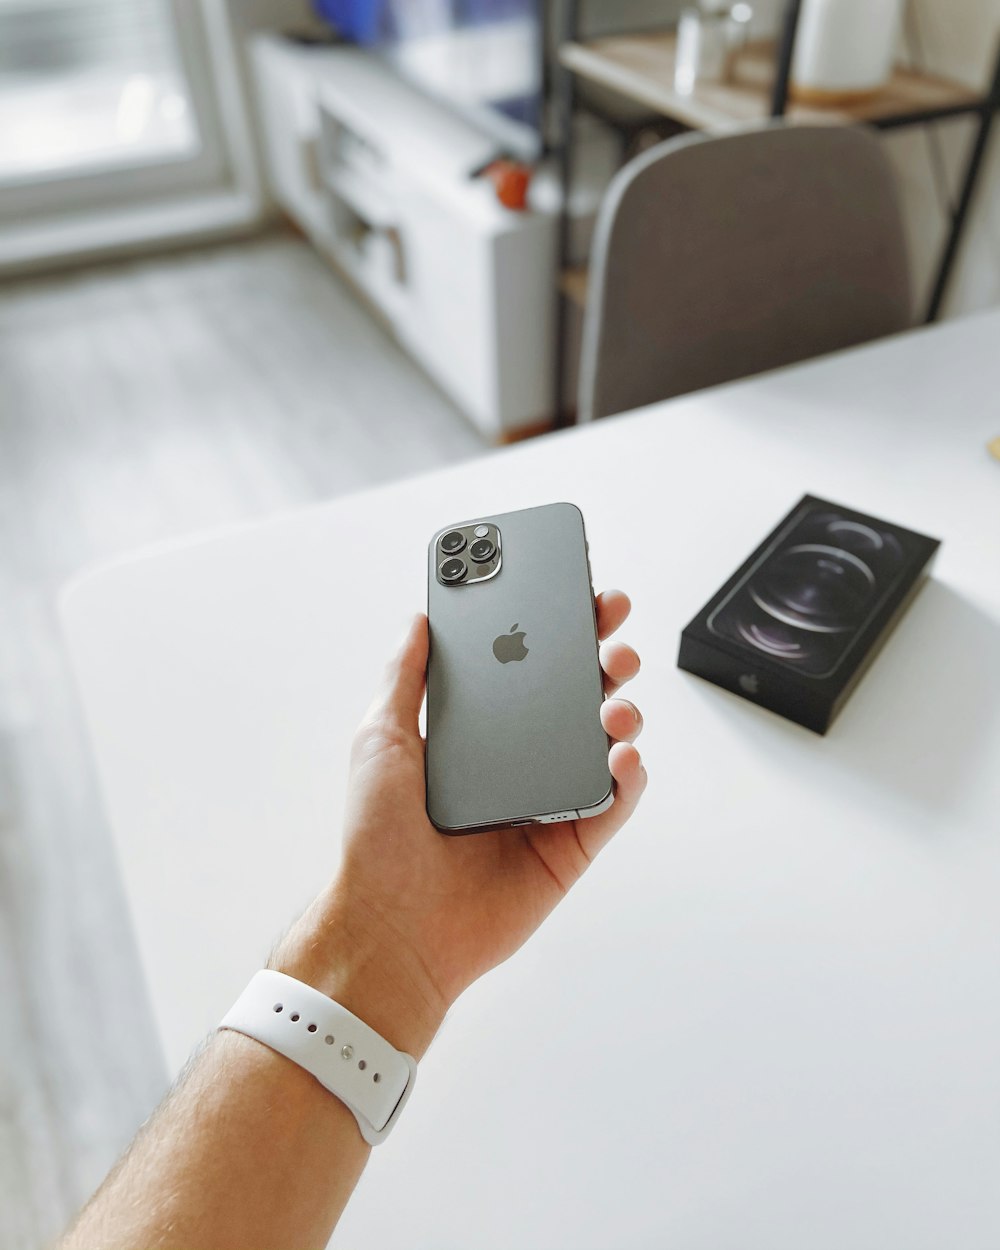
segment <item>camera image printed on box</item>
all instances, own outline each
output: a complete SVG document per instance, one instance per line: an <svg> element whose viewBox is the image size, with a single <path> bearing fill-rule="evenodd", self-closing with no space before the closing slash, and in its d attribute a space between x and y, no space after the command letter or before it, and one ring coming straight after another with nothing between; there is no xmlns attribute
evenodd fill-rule
<svg viewBox="0 0 1000 1250"><path fill-rule="evenodd" d="M820 499L806 495L684 631L678 665L823 734L922 583L939 543L934 539Z"/></svg>
<svg viewBox="0 0 1000 1250"><path fill-rule="evenodd" d="M875 521L870 524L848 518L842 511L806 506L707 621L710 630L803 673L819 677L831 676L907 569L907 537Z"/></svg>

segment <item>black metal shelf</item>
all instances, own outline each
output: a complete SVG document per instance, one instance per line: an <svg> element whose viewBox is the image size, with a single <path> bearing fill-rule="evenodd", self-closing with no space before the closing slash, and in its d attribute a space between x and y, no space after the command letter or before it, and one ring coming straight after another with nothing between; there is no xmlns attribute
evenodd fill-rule
<svg viewBox="0 0 1000 1250"><path fill-rule="evenodd" d="M939 318L961 246L996 114L1000 106L1000 46L990 84L985 92L977 92L924 75L928 90L923 93L913 88L919 76L899 77L908 90L885 94L850 110L807 108L790 102L790 80L802 0L787 0L774 58L773 82L769 90L758 88L759 119L787 117L791 123L817 120L866 125L883 132L966 117L979 119L962 174L959 195L950 220L925 315L927 323ZM588 79L631 99L640 101L656 115L678 121L689 129L712 130L711 108L696 109L677 98L675 111L670 91L657 82L646 92L630 90L624 74L615 70L610 57L605 59L609 73L599 73L601 40L590 46L580 40L581 0L565 0L561 50L552 85L558 136L557 152L562 199L558 252L559 284L570 263L569 190L572 184L574 165L573 120L580 108L577 79ZM567 298L559 298L556 424L569 424L566 408L566 343L568 324ZM721 105L718 128L756 119L745 109L725 117L725 103ZM600 115L614 126L617 121L602 111ZM579 276L572 287L580 291Z"/></svg>

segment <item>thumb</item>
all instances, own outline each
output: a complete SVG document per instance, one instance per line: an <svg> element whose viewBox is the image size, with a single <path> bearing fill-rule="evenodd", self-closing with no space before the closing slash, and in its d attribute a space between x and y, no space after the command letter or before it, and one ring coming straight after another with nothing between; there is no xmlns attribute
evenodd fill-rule
<svg viewBox="0 0 1000 1250"><path fill-rule="evenodd" d="M370 707L366 720L377 720L409 734L418 734L418 720L424 693L428 655L428 623L425 615L419 613L412 621L400 649L386 668L381 688Z"/></svg>

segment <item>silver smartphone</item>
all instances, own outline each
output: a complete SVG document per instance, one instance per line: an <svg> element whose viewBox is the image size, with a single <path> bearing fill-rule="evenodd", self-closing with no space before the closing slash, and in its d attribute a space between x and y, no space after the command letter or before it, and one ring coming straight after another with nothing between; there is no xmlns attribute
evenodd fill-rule
<svg viewBox="0 0 1000 1250"><path fill-rule="evenodd" d="M440 530L429 545L428 602L430 637L427 695L426 803L431 821L442 833L462 834L594 816L610 808L615 796L608 763L609 741L599 720L603 696L594 599L582 513L573 504L558 503L522 511L478 518Z"/></svg>

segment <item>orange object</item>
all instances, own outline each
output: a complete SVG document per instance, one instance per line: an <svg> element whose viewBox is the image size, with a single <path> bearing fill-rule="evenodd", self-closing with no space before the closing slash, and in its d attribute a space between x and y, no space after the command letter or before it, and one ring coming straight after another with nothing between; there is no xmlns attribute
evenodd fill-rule
<svg viewBox="0 0 1000 1250"><path fill-rule="evenodd" d="M532 175L531 169L527 166L511 160L502 159L493 162L485 171L493 183L498 200L505 207L514 211L524 211L528 208L527 198Z"/></svg>

